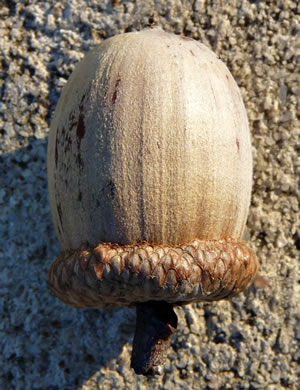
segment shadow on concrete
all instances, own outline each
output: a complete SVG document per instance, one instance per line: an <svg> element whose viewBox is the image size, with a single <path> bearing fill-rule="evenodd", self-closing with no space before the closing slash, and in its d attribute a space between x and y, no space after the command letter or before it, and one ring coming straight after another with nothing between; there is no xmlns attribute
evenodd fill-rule
<svg viewBox="0 0 300 390"><path fill-rule="evenodd" d="M15 378L23 378L24 388L41 389L70 389L83 384L103 366L108 366L111 360L117 359L125 343L132 341L135 322L135 310L123 309L109 310L75 309L62 304L52 295L47 286L47 273L53 260L59 251L51 218L48 199L46 159L47 139L36 140L31 138L28 146L11 153L0 156L1 204L1 215L0 290L2 306L1 326L2 334L1 339L3 361L2 370L4 383L10 382L14 389Z"/></svg>

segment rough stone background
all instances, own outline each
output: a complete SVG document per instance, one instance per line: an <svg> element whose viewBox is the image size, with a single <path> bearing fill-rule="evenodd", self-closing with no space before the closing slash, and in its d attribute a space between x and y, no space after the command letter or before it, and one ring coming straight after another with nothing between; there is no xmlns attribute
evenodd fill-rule
<svg viewBox="0 0 300 390"><path fill-rule="evenodd" d="M0 389L237 389L300 389L300 295L299 254L300 242L299 203L300 147L299 114L300 2L288 0L167 0L163 1L107 0L0 0L0 132L1 136L0 177L0 257ZM248 226L250 244L256 251L261 264L260 276L249 290L237 298L216 303L191 305L177 310L180 318L179 328L173 339L168 361L161 376L156 378L137 377L130 368L130 355L136 314L133 309L101 310L79 310L65 306L52 296L47 287L47 271L59 250L51 220L47 193L46 152L49 123L62 88L76 64L90 48L110 36L127 31L138 30L153 20L166 30L190 36L212 48L228 66L240 86L248 112L252 135L255 166L253 196Z"/></svg>

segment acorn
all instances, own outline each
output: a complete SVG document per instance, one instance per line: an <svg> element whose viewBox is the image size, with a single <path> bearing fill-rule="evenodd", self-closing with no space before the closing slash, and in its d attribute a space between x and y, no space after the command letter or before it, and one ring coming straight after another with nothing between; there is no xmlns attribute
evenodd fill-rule
<svg viewBox="0 0 300 390"><path fill-rule="evenodd" d="M258 269L258 264L255 254L242 239L250 203L252 176L252 161L250 135L246 111L237 85L225 64L207 47L193 39L168 33L158 28L150 28L142 31L122 34L108 39L92 50L77 66L64 87L55 112L49 137L48 156L48 177L51 208L57 235L62 251L51 267L49 274L49 287L62 302L74 307L105 308L136 305L137 317L131 364L137 374L150 375L157 374L166 358L171 337L177 326L177 318L172 306L193 302L217 300L233 296L248 288Z"/></svg>

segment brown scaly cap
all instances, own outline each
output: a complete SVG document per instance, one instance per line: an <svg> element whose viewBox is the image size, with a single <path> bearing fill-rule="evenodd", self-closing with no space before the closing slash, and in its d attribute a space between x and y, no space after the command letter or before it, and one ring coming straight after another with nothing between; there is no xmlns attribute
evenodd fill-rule
<svg viewBox="0 0 300 390"><path fill-rule="evenodd" d="M227 240L211 241L195 239L189 243L180 246L172 247L165 245L152 245L148 243L122 246L117 244L101 243L93 249L86 245L76 250L64 251L54 262L49 272L49 285L53 292L61 301L74 307L102 307L129 306L139 303L151 301L162 301L174 304L183 304L196 301L211 301L233 296L246 289L253 279L258 269L258 263L255 255L246 245L243 241Z"/></svg>

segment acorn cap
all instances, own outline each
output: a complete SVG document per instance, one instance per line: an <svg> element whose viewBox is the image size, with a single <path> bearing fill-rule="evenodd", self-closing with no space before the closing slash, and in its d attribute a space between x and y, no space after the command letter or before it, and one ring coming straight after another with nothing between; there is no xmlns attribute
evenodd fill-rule
<svg viewBox="0 0 300 390"><path fill-rule="evenodd" d="M56 296L65 303L75 307L103 307L130 306L143 302L160 300L174 304L184 304L196 301L211 301L233 296L246 289L253 279L258 269L258 263L255 255L243 241L228 240L210 241L196 239L189 243L181 246L152 245L148 243L121 246L117 244L101 243L94 248L83 246L77 250L64 251L54 262L49 273L49 285Z"/></svg>

